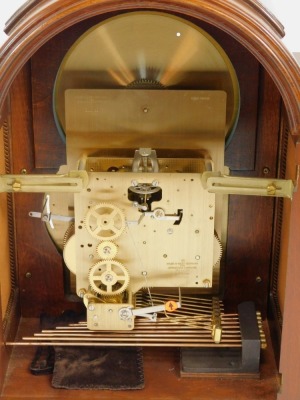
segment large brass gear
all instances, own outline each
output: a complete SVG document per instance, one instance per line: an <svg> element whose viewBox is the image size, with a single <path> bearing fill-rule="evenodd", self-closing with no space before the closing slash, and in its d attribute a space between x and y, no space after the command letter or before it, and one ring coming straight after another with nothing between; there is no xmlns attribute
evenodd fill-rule
<svg viewBox="0 0 300 400"><path fill-rule="evenodd" d="M220 261L222 256L223 250L221 242L219 238L215 232L214 239L214 243L213 250L214 248L213 261L213 267L215 267Z"/></svg>
<svg viewBox="0 0 300 400"><path fill-rule="evenodd" d="M108 296L114 296L123 292L127 287L129 283L129 274L126 268L122 264L117 261L113 260L107 260L101 261L93 265L89 272L89 282L92 289L97 293L101 295Z"/></svg>
<svg viewBox="0 0 300 400"><path fill-rule="evenodd" d="M86 215L85 220L85 225L88 232L95 238L101 241L108 240L113 240L119 237L122 233L125 227L125 217L121 209L112 204L106 203L98 203L89 210Z"/></svg>
<svg viewBox="0 0 300 400"><path fill-rule="evenodd" d="M71 223L65 232L63 240L63 248L64 248L68 241L71 237L72 236L75 234L75 224L73 223Z"/></svg>
<svg viewBox="0 0 300 400"><path fill-rule="evenodd" d="M75 226L73 222L68 228L65 233L63 241L63 256L65 263L67 267L72 273L76 275L76 243L75 230Z"/></svg>
<svg viewBox="0 0 300 400"><path fill-rule="evenodd" d="M74 233L67 241L64 247L63 251L63 255L64 261L67 267L72 273L76 275L76 237Z"/></svg>

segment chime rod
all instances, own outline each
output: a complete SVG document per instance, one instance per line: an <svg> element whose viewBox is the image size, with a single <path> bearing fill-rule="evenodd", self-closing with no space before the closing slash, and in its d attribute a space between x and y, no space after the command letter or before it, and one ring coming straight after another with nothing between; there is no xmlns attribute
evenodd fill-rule
<svg viewBox="0 0 300 400"><path fill-rule="evenodd" d="M88 338L82 337L78 338L60 337L60 339L63 343L71 340L77 343L81 341L85 342L89 342L93 344L97 342L102 341L106 343L114 343L114 341L119 341L121 337L110 337ZM155 342L160 344L164 343L177 343L180 347L180 341L169 337L162 340L160 336L155 338L146 338L139 343ZM191 339L187 338L184 343L196 344L203 343L211 343L213 339L209 338L203 338L199 337L195 339ZM138 343L137 338L129 338L124 336L122 339L122 343ZM42 337L24 337L23 340L26 341L31 341L31 340L35 341L46 340ZM226 342L227 344L236 343L240 343L242 340L232 339L228 339ZM50 338L49 336L48 341L50 344L52 340L58 339L56 337Z"/></svg>
<svg viewBox="0 0 300 400"><path fill-rule="evenodd" d="M134 331L141 329L146 330L155 330L153 329L159 330L162 328L176 327L177 330L183 329L187 329L187 324L189 329L198 329L207 327L211 325L211 321L204 323L196 319L189 318L185 319L175 316L173 320L172 317L163 322L155 323L150 323L146 320L142 323L136 323ZM87 330L86 325L80 326L71 324L70 326L65 326L57 327L56 330L64 329L65 330L74 330L76 329L80 331L83 330ZM239 330L239 324L235 322L224 322L222 319L222 327L227 328L235 329Z"/></svg>
<svg viewBox="0 0 300 400"><path fill-rule="evenodd" d="M148 334L155 331L155 334L181 334L185 333L190 334L197 334L201 330L198 328L189 328L187 329L164 329L160 330L154 329L143 330L135 329L132 331L120 331L111 333L111 331L108 332L107 335L112 335L114 336L119 335L121 336L125 334L127 335L142 334ZM60 334L60 333L68 335L76 334L81 335L85 334L93 336L99 334L100 336L103 332L87 330L67 330L63 329L61 330L44 330L40 333L36 333L33 335L48 334ZM240 331L235 331L238 332Z"/></svg>
<svg viewBox="0 0 300 400"><path fill-rule="evenodd" d="M171 329L151 329L149 326L149 329L134 329L133 333L144 334L154 331L158 334L165 333L173 334L174 333L181 333L183 332L188 333L192 333L199 332L200 328L195 326L183 327L178 326L172 328L172 325L168 325ZM86 329L70 329L63 327L62 329L52 330L43 330L42 333L55 333L59 332L67 334L71 334L75 333L82 334L95 334L100 332L98 331L93 331ZM236 329L232 329L232 326L230 331L225 328L224 333L235 333L239 334L240 330L237 325ZM114 332L113 335L132 334L127 331L120 331L118 332ZM111 331L108 332L111 334Z"/></svg>
<svg viewBox="0 0 300 400"><path fill-rule="evenodd" d="M6 342L5 344L8 346L70 346L83 346L81 347L91 346L91 343L85 342L61 342L57 341L52 342L48 341L25 341L21 342ZM172 343L168 342L164 342L162 347L192 347L198 348L201 347L209 347L238 348L242 347L241 343L230 343L230 345L221 343L220 344L210 343L195 343L191 346L191 344L186 342L176 342ZM116 341L109 343L111 347L130 347L134 346L151 347L156 347L161 346L161 342L157 343L142 342L134 343L129 343ZM108 345L107 342L93 342L92 347L103 347Z"/></svg>
<svg viewBox="0 0 300 400"><path fill-rule="evenodd" d="M159 334L155 333L149 334L130 334L125 337L124 334L114 335L112 339L122 338L120 339L130 340L136 338L154 338L156 339L170 337L170 333L172 336L172 338L198 338L199 341L199 334L191 334L187 332L185 333L171 333L171 332L163 334L160 331ZM100 335L84 334L86 335L79 334L59 333L55 334L51 333L37 333L33 336L39 340L42 338L46 338L61 337L62 339L69 338L87 338L91 337L96 339L99 338L109 340L112 338L108 335ZM236 340L240 340L240 334L223 334L222 337L223 341L227 339L233 340L234 337ZM209 337L211 336L208 332L207 335L202 334L201 340L205 337Z"/></svg>

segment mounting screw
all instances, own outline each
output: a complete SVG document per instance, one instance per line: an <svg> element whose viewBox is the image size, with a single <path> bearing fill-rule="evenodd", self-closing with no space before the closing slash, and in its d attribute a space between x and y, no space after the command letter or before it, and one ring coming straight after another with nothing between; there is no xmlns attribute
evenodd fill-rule
<svg viewBox="0 0 300 400"><path fill-rule="evenodd" d="M83 298L87 291L85 290L87 289L81 288L78 292L78 296L81 298Z"/></svg>
<svg viewBox="0 0 300 400"><path fill-rule="evenodd" d="M259 283L263 282L262 281L262 278L259 276L256 277L256 282Z"/></svg>
<svg viewBox="0 0 300 400"><path fill-rule="evenodd" d="M27 169L26 168L22 168L21 170L21 174L25 174L23 175L27 174Z"/></svg>
<svg viewBox="0 0 300 400"><path fill-rule="evenodd" d="M270 173L270 168L265 166L263 169L263 174L266 175Z"/></svg>
<svg viewBox="0 0 300 400"><path fill-rule="evenodd" d="M27 272L25 275L26 278L29 279L33 276L32 275L31 272Z"/></svg>

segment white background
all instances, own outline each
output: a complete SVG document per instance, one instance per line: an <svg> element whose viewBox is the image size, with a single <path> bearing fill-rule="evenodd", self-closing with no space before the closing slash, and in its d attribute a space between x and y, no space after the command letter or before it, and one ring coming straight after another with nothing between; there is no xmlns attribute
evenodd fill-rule
<svg viewBox="0 0 300 400"><path fill-rule="evenodd" d="M285 44L292 53L300 52L300 0L260 0L280 21L285 27L286 35L284 39ZM0 0L2 4L0 6L0 47L5 42L6 36L3 31L5 23L18 8L25 3L25 0Z"/></svg>

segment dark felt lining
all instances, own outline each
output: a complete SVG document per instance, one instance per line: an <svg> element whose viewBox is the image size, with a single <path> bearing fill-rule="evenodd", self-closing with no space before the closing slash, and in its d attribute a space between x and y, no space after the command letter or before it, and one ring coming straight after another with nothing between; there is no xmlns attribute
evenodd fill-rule
<svg viewBox="0 0 300 400"><path fill-rule="evenodd" d="M38 347L35 355L30 367L32 373L36 375L49 374L53 371L52 386L56 388L75 389L98 389L125 390L142 389L144 385L143 360L142 349L139 347L107 347L79 346L54 347L49 346L46 348L42 347ZM64 326L84 320L84 316L71 311L65 311L62 315L55 317L44 315L41 316L41 329L54 329L58 326Z"/></svg>
<svg viewBox="0 0 300 400"><path fill-rule="evenodd" d="M55 347L55 362L53 374L52 386L56 388L75 389L99 389L122 390L142 389L144 386L143 361L142 352L141 348L132 347Z"/></svg>

